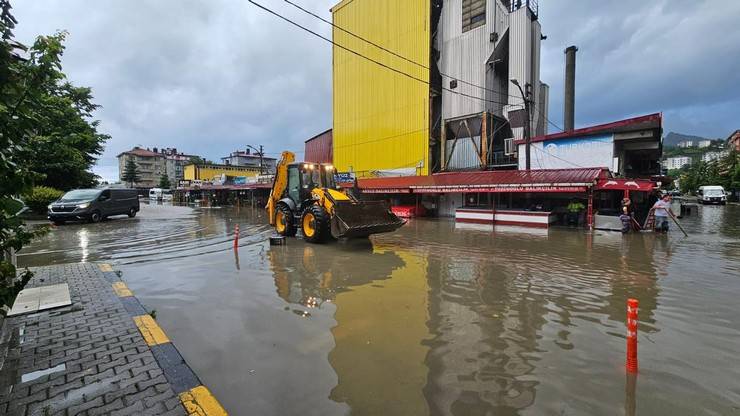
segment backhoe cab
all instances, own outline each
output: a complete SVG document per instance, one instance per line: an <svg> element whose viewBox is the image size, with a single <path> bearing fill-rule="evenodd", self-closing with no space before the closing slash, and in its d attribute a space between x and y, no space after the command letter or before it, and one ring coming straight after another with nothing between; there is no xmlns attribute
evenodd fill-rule
<svg viewBox="0 0 740 416"><path fill-rule="evenodd" d="M392 213L386 203L379 201L359 201L338 188L335 181L333 165L304 162L296 163L294 153L284 152L278 165L275 179L267 207L270 223L281 236L294 236L300 227L305 240L316 243L325 241L331 238L362 237L377 233L394 231L405 223Z"/></svg>

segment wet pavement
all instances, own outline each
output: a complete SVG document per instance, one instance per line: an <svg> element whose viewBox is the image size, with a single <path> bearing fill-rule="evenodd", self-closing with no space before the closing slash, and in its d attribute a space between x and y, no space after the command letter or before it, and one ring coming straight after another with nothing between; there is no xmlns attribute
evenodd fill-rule
<svg viewBox="0 0 740 416"><path fill-rule="evenodd" d="M73 224L58 228L20 253L19 263L32 266L80 261L109 261L124 273L127 283L148 310L156 310L157 320L204 383L232 414L289 415L354 415L625 414L740 414L740 323L737 306L740 295L740 206L704 206L681 222L691 236L684 239L676 229L668 236L559 229L543 230L456 224L446 220L415 220L393 233L367 239L314 246L292 238L286 246L270 247L265 240L272 234L260 209L196 209L164 205L144 206L137 218L115 218L99 224ZM626 299L631 296L640 300L639 356L640 370L636 380L624 376ZM231 234L236 223L241 227L240 249L234 254Z"/></svg>

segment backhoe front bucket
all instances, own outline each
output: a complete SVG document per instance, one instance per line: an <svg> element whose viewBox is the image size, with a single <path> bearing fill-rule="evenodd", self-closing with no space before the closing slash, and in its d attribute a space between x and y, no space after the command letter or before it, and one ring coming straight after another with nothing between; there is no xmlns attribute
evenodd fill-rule
<svg viewBox="0 0 740 416"><path fill-rule="evenodd" d="M394 231L406 223L392 213L386 203L382 201L361 201L356 203L346 202L338 202L334 207L334 214L331 220L331 233L334 238L348 238L363 237L374 234Z"/></svg>

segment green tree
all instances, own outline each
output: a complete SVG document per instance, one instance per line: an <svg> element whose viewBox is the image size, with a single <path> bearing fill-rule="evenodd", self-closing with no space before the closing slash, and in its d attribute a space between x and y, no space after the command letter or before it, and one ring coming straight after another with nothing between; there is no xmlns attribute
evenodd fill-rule
<svg viewBox="0 0 740 416"><path fill-rule="evenodd" d="M164 174L160 176L159 187L163 189L168 189L172 186L171 185L169 178L166 174Z"/></svg>
<svg viewBox="0 0 740 416"><path fill-rule="evenodd" d="M37 38L30 54L30 59L18 63L16 69L25 82L38 77L38 68L44 68L47 72L31 100L26 100L22 112L29 116L27 121L32 122L33 133L30 137L33 148L38 150L31 159L29 169L41 175L41 184L63 190L82 187L90 187L97 184L97 177L90 170L103 150L103 144L110 136L98 132L99 121L92 120L92 113L100 107L92 102L92 92L90 88L73 86L61 71L59 60L63 54L66 32L60 32L52 36Z"/></svg>
<svg viewBox="0 0 740 416"><path fill-rule="evenodd" d="M124 171L121 178L122 181L129 183L130 187L134 187L136 183L140 181L141 179L139 175L138 168L134 160L132 159L128 159L125 164Z"/></svg>
<svg viewBox="0 0 740 416"><path fill-rule="evenodd" d="M32 275L27 269L19 275L12 260L12 254L30 242L33 237L42 231L30 231L18 217L24 205L15 197L29 191L39 176L29 168L34 153L33 142L34 127L32 122L33 114L26 113L27 103L37 97L37 92L48 79L54 77L50 68L59 65L59 55L52 51L33 48L31 52L38 57L43 54L38 66L30 78L18 71L18 66L23 60L20 56L26 49L13 40L12 30L17 22L10 12L11 8L8 0L0 0L0 91L0 305L10 304Z"/></svg>

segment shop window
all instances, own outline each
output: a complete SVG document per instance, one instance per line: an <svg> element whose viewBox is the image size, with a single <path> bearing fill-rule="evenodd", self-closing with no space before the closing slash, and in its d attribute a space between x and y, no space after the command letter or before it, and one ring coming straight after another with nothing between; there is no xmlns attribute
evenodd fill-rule
<svg viewBox="0 0 740 416"><path fill-rule="evenodd" d="M486 19L486 0L462 0L462 31L466 32L475 28L485 25Z"/></svg>

